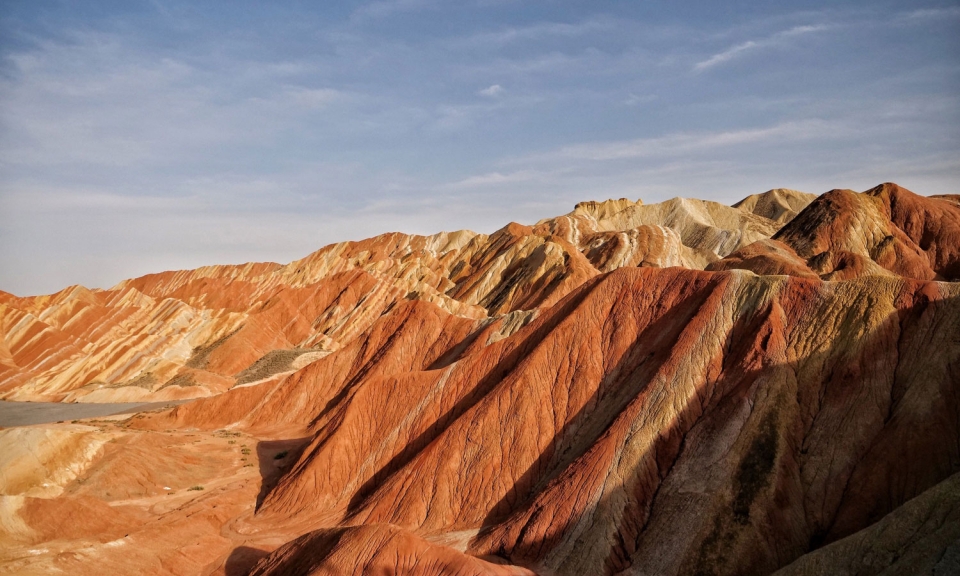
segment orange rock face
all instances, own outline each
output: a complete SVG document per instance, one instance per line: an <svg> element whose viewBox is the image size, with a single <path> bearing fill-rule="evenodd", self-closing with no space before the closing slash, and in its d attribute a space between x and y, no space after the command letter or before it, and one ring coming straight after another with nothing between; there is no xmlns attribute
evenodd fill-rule
<svg viewBox="0 0 960 576"><path fill-rule="evenodd" d="M814 272L827 280L841 280L870 275L895 275L909 278L955 281L960 278L960 206L948 199L922 197L894 184L886 183L860 194L847 190L833 190L821 196L772 237L781 244L779 251L771 251L767 245L732 254L726 261L713 265L717 269L741 268L763 273L784 265L783 273L796 273L802 264L788 256L789 265L779 253L788 247ZM769 254L765 257L758 257L764 252Z"/></svg>
<svg viewBox="0 0 960 576"><path fill-rule="evenodd" d="M740 247L774 234L785 216L808 200L802 193L775 190L745 200L742 209L696 200L676 199L652 206L626 200L580 203L571 214L541 221L533 227L511 224L489 236L466 231L423 236L390 233L363 241L331 245L288 265L260 263L154 274L122 282L108 291L72 287L50 296L19 298L8 294L0 296L0 399L105 402L159 401L212 396L236 386L290 371L353 340L398 302L407 299L430 302L459 317L484 321L510 312L536 310L553 304L598 273L634 266L701 268Z"/></svg>
<svg viewBox="0 0 960 576"><path fill-rule="evenodd" d="M167 410L98 420L0 430L0 572L208 574L749 574L878 573L911 565L949 574L957 514L960 456L960 284L953 282L960 245L957 204L884 185L860 194L836 189L818 198L779 188L731 206L679 199L652 206L626 200L580 203L572 213L528 226L511 224L489 236L463 232L426 237L397 234L330 246L294 263L215 267L146 276L102 292L73 287L55 295L29 298L0 294L0 368L7 398L118 399L202 398ZM910 565L893 555L855 558L871 548L909 552ZM90 518L86 529L57 528L56 518Z"/></svg>

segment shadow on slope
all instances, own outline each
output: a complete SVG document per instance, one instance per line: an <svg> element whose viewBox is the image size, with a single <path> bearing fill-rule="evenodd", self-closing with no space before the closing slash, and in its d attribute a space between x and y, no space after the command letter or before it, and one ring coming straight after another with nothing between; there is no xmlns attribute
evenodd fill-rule
<svg viewBox="0 0 960 576"><path fill-rule="evenodd" d="M256 563L269 554L267 551L247 546L239 546L232 551L224 563L224 576L247 576L250 572Z"/></svg>
<svg viewBox="0 0 960 576"><path fill-rule="evenodd" d="M256 509L259 509L264 499L275 487L281 478L298 459L310 440L310 437L298 438L259 442L256 446L259 470L261 478L261 487L256 502Z"/></svg>
<svg viewBox="0 0 960 576"><path fill-rule="evenodd" d="M508 353L495 364L492 369L478 379L477 383L449 410L438 418L434 423L412 441L366 482L357 491L348 504L347 516L354 514L366 498L375 491L387 477L409 464L411 460L448 428L452 423L473 407L521 363L522 359L528 355L530 351L541 343L548 333L589 295L596 281L590 280L552 309L550 317L525 334L522 343Z"/></svg>
<svg viewBox="0 0 960 576"><path fill-rule="evenodd" d="M716 381L703 381L666 428L652 431L657 436L624 477L616 466L633 447L619 424L636 424L643 413L627 408L583 454L564 468L560 465L534 482L550 451L545 451L508 493L521 504L512 506L506 497L493 508L483 531L470 547L474 553L495 553L517 564L545 569L545 573L615 573L629 568L651 574L767 574L809 551L870 526L913 497L960 469L958 445L943 439L960 437L955 416L960 410L960 329L946 318L957 318L958 299L932 300L927 292L934 284L910 283L900 297L915 302L888 315L858 339L841 333L825 350L789 359L776 352L788 352L791 326L775 320L783 312L777 299L763 313L739 322L730 330ZM605 548L603 564L585 565L581 560L602 542ZM856 324L861 309L846 310L840 324ZM938 355L923 355L931 340L939 345ZM641 390L634 400L639 404L651 398ZM515 511L503 519L504 508Z"/></svg>

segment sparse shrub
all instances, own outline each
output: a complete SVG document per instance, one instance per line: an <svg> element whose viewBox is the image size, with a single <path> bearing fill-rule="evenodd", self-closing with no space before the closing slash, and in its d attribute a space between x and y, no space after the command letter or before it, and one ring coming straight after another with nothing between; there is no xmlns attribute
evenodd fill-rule
<svg viewBox="0 0 960 576"><path fill-rule="evenodd" d="M204 487L200 485L196 485L189 488L188 487L188 491L200 491L204 490Z"/></svg>

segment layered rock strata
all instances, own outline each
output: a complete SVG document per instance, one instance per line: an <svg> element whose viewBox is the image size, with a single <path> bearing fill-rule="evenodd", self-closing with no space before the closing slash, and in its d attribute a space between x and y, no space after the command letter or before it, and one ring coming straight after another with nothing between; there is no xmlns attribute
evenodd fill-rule
<svg viewBox="0 0 960 576"><path fill-rule="evenodd" d="M953 283L960 248L960 207L949 198L925 198L890 184L863 192L832 191L816 199L780 188L732 206L684 199L649 206L627 200L581 203L569 214L527 226L511 224L489 236L463 232L422 237L395 234L328 247L290 265L259 264L150 275L99 292L75 287L49 297L3 297L5 394L93 400L133 392L147 398L199 387L207 397L168 410L106 420L0 431L4 474L0 475L0 570L25 573L145 570L157 574L682 574L949 573L956 564L960 418L960 283ZM88 532L55 529L57 515L91 519Z"/></svg>

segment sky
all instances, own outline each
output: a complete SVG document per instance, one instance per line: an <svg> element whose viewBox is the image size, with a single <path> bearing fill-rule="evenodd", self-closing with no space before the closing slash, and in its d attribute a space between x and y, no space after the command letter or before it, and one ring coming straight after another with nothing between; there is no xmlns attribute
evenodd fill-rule
<svg viewBox="0 0 960 576"><path fill-rule="evenodd" d="M921 194L960 193L960 2L565 1L439 0L216 2L157 0L84 1L4 0L0 5L0 289L19 295L50 293L74 284L103 288L144 273L250 261L290 262L327 244L392 231L426 234L464 228L489 233L512 221L527 223L568 212L577 201L626 197L651 203L682 195L726 203L779 186L820 194L835 187L862 190L890 180Z"/></svg>

